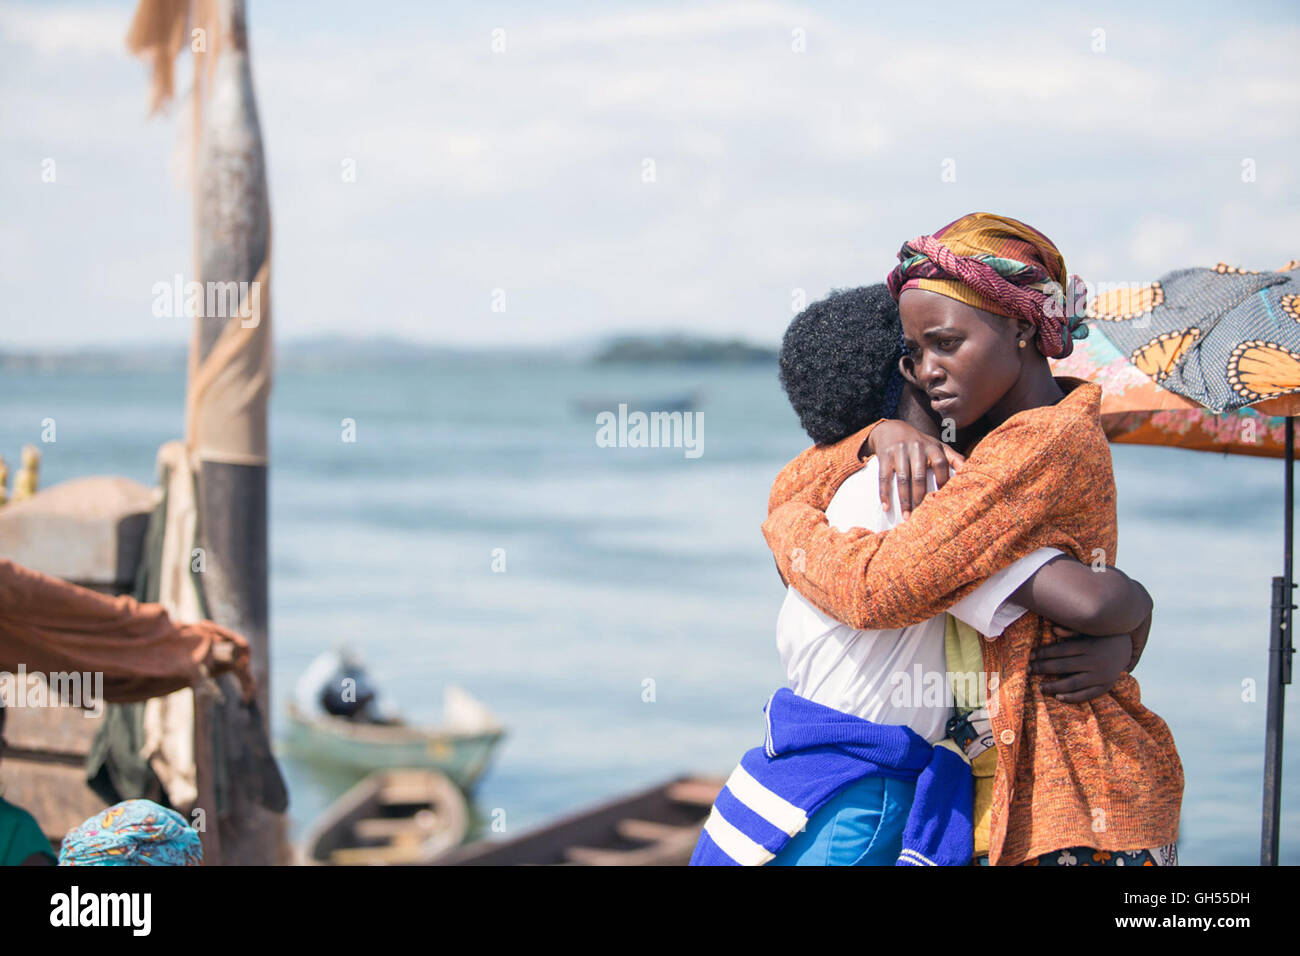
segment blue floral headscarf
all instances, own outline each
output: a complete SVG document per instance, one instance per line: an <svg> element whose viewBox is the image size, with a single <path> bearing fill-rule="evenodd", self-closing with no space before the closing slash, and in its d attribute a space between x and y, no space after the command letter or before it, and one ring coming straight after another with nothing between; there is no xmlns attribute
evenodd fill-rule
<svg viewBox="0 0 1300 956"><path fill-rule="evenodd" d="M69 832L61 842L59 866L194 866L202 863L202 848L199 835L180 814L148 800L136 799L119 803L93 816Z"/></svg>

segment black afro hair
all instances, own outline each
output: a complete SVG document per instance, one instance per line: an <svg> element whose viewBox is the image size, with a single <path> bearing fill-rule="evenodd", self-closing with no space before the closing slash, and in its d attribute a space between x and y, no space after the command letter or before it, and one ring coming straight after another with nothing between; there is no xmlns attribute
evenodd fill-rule
<svg viewBox="0 0 1300 956"><path fill-rule="evenodd" d="M901 353L901 323L897 305L883 283L854 289L835 290L797 315L786 331L780 356L780 380L803 428L816 444L835 443L881 418L893 417L898 398L898 383L894 378Z"/></svg>

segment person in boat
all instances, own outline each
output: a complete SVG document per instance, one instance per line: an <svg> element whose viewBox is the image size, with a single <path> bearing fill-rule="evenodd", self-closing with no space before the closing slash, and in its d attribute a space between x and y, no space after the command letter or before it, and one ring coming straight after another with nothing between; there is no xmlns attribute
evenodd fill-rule
<svg viewBox="0 0 1300 956"><path fill-rule="evenodd" d="M1053 547L1112 576L1117 540L1114 479L1109 450L1100 422L1100 386L1052 375L1046 359L1070 354L1073 337L1084 335L1081 287L1051 240L1017 220L976 212L904 245L887 285L899 304L904 336L900 373L930 399L930 410L960 434L986 430L938 491L924 495L908 519L885 531L832 528L824 511L844 476L858 470L862 451L886 458L906 434L904 487L929 468L944 471L950 455L933 436L909 423L874 424L830 447L814 447L785 468L774 487L763 531L784 578L823 612L857 628L900 627L933 615L970 596L1003 569L1042 548ZM995 752L987 861L995 865L1173 865L1185 775L1166 722L1142 705L1137 683L1126 670L1105 692L1079 700L1080 680L1058 676L1071 666L1052 620L1087 633L1127 635L1140 646L1150 628L1149 597L1140 621L1119 603L1104 608L1095 627L1031 604L1043 591L1033 578L1011 595L1028 610L980 649L988 678L989 748Z"/></svg>
<svg viewBox="0 0 1300 956"><path fill-rule="evenodd" d="M0 795L0 866L29 866L54 865L55 859L51 846L34 817L25 810L7 801ZM3 700L0 698L0 758L2 758L5 746L4 731L6 714Z"/></svg>
<svg viewBox="0 0 1300 956"><path fill-rule="evenodd" d="M327 714L359 722L384 723L384 719L377 712L377 694L364 667L358 658L345 650L339 652L333 673L321 683L317 701Z"/></svg>

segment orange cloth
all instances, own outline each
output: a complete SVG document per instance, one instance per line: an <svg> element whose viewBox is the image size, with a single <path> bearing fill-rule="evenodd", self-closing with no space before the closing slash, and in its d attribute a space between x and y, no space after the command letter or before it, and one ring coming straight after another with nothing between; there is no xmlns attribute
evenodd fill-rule
<svg viewBox="0 0 1300 956"><path fill-rule="evenodd" d="M30 673L103 672L105 700L123 702L143 700L199 683L203 675L233 671L247 698L254 690L249 644L243 637L210 621L175 624L158 604L142 604L127 596L110 597L0 558L0 669L12 673L22 666ZM223 643L234 645L230 661L216 659L215 647Z"/></svg>
<svg viewBox="0 0 1300 956"><path fill-rule="evenodd" d="M1099 549L1108 564L1116 563L1117 530L1114 481L1109 449L1100 425L1101 387L1077 380L1057 378L1067 395L1059 404L1021 411L988 434L943 488L928 496L905 523L887 532L833 531L822 512L840 481L859 467L858 452L874 424L836 445L809 449L789 464L776 481L763 531L785 579L824 612L861 629L902 627L928 619L970 593L996 571L1040 547L1055 547L1088 564ZM984 668L1000 680L989 702L998 758L991 815L990 861L1007 866L1065 847L1088 846L1103 850L1139 850L1176 841L1184 771L1166 723L1141 705L1138 683L1125 673L1107 695L1079 705L1042 696L1039 677L1027 674L1030 650L1055 641L1047 621L1032 612L1015 621L998 639L983 642Z"/></svg>

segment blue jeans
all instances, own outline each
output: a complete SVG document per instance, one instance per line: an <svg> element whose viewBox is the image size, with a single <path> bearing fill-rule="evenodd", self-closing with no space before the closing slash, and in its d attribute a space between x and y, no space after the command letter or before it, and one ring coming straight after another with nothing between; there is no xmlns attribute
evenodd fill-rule
<svg viewBox="0 0 1300 956"><path fill-rule="evenodd" d="M915 795L915 783L873 776L861 779L843 788L810 818L803 832L796 834L767 866L893 866L901 851L904 826Z"/></svg>

